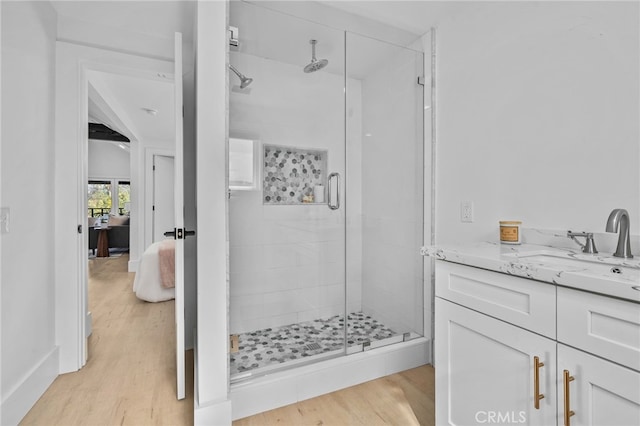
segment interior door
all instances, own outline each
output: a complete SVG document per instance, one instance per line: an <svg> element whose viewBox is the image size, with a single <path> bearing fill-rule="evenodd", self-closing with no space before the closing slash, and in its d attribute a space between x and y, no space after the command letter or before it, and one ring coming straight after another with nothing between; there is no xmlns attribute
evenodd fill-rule
<svg viewBox="0 0 640 426"><path fill-rule="evenodd" d="M175 171L174 166L174 158L169 156L161 155L153 155L153 162L153 243L165 239L164 232L173 228L175 223L174 180Z"/></svg>
<svg viewBox="0 0 640 426"><path fill-rule="evenodd" d="M174 91L175 95L175 146L174 169L175 176L174 181L175 227L175 304L177 383L177 399L185 399L185 328L184 301L184 212L183 207L184 203L183 186L184 179L183 166L183 106L182 65L182 33L175 33Z"/></svg>

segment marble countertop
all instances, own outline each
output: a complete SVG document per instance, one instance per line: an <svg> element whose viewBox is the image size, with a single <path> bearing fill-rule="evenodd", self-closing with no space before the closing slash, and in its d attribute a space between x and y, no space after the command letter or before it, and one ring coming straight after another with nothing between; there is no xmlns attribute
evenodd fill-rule
<svg viewBox="0 0 640 426"><path fill-rule="evenodd" d="M490 242L443 246L429 246L421 248L421 254L440 260L462 264L540 281L640 302L640 255L630 259L617 258L608 253L584 254L579 250L529 244L508 245Z"/></svg>

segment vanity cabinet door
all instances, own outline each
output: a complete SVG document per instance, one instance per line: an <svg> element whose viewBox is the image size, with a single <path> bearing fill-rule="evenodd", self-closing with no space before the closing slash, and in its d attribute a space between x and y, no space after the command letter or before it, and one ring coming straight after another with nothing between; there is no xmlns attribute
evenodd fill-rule
<svg viewBox="0 0 640 426"><path fill-rule="evenodd" d="M559 343L558 352L558 426L567 425L576 426L580 425L607 426L611 425L622 426L640 426L640 372L619 365ZM571 411L575 414L566 419L564 414ZM568 376L565 380L565 369ZM567 391L569 396L565 402Z"/></svg>
<svg viewBox="0 0 640 426"><path fill-rule="evenodd" d="M556 343L552 340L437 297L435 304L436 321L435 336L436 407L436 425L511 424L547 425L556 424L557 409L556 402ZM535 377L535 356L545 365L538 367L537 388ZM539 400L539 408L535 407L535 390L544 397Z"/></svg>

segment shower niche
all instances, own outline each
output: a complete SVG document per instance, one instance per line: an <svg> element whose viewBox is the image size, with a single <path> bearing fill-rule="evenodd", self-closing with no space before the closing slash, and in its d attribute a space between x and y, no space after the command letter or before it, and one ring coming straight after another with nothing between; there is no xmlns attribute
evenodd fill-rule
<svg viewBox="0 0 640 426"><path fill-rule="evenodd" d="M282 205L325 204L325 183L327 179L327 163L328 151L303 148L299 147L290 147L265 144L263 159L263 204Z"/></svg>

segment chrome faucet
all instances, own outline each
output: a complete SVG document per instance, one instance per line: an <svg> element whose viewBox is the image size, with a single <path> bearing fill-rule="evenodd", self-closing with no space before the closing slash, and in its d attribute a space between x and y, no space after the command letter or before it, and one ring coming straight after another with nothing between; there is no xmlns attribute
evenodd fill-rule
<svg viewBox="0 0 640 426"><path fill-rule="evenodd" d="M630 221L628 212L624 209L614 209L609 216L606 226L606 232L619 232L619 237L616 251L612 256L626 258L633 258L630 247Z"/></svg>
<svg viewBox="0 0 640 426"><path fill-rule="evenodd" d="M593 237L593 233L581 232L573 232L569 230L567 233L567 237L571 238L575 242L582 248L583 253L593 254L597 254L598 252L595 246L594 238ZM585 244L580 243L575 237L585 237Z"/></svg>

